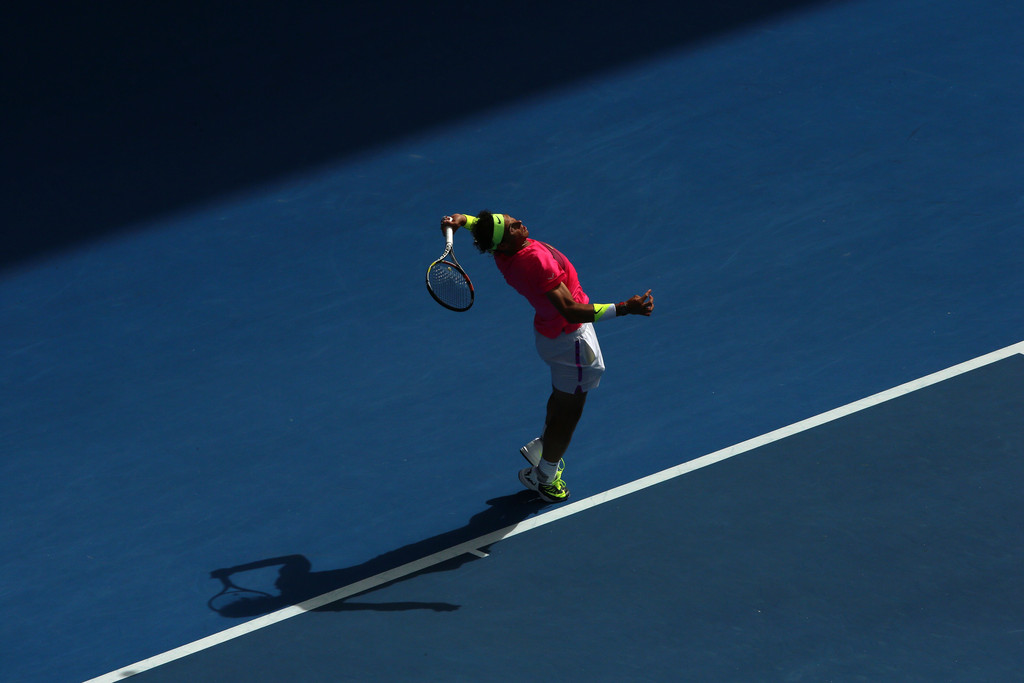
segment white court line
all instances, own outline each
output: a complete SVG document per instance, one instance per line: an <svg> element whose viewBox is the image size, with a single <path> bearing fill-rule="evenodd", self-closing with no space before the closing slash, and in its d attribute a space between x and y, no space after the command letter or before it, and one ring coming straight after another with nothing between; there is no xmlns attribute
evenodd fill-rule
<svg viewBox="0 0 1024 683"><path fill-rule="evenodd" d="M567 504L516 524L455 546L301 603L255 619L90 680L85 683L108 683L124 679L285 620L394 581L467 553L479 556L486 556L480 549L499 541L539 527L688 473L891 400L1017 354L1024 353L1024 341L1002 349L782 428L581 500Z"/></svg>

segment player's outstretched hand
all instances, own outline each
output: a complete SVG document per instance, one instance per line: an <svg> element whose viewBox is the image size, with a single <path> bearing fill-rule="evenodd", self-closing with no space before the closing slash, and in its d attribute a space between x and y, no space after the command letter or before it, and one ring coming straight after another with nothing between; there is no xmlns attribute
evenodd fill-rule
<svg viewBox="0 0 1024 683"><path fill-rule="evenodd" d="M625 308L627 314L650 316L654 308L654 299L650 289L643 295L635 295L622 304Z"/></svg>

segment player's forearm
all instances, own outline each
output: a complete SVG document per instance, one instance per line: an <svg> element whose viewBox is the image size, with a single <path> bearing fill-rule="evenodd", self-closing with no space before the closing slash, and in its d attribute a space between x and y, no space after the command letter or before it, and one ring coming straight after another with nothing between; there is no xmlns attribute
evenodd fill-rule
<svg viewBox="0 0 1024 683"><path fill-rule="evenodd" d="M588 304L576 304L566 307L560 310L561 315L570 323L575 324L580 324L590 322L595 322L595 306Z"/></svg>
<svg viewBox="0 0 1024 683"><path fill-rule="evenodd" d="M643 296L635 295L629 299L615 304L593 304L592 321L596 322L615 317L627 315L642 315L647 316L651 315L654 305L653 297L649 289Z"/></svg>
<svg viewBox="0 0 1024 683"><path fill-rule="evenodd" d="M564 308L561 312L562 316L569 322L574 324L579 323L592 323L610 319L617 316L626 314L623 304L575 304Z"/></svg>

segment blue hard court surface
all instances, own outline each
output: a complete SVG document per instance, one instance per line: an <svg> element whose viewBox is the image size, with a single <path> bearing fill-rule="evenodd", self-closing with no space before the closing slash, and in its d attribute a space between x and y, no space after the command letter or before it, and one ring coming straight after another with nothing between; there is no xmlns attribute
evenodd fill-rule
<svg viewBox="0 0 1024 683"><path fill-rule="evenodd" d="M299 556L311 569L276 606L351 583L539 513L518 495L518 447L540 431L548 378L533 349L529 308L463 240L456 247L477 288L477 306L462 316L439 309L423 290L423 270L441 251L440 215L488 208L510 212L569 255L592 299L611 302L653 287L659 307L651 320L620 319L598 329L609 370L569 451L567 478L579 500L1021 341L1024 241L1021 6L1001 1L725 3L700 10L682 3L594 4L586 33L573 6L468 9L461 3L355 9L254 4L243 12L205 3L56 12L22 6L4 26L5 115L4 254L0 272L0 501L1 678L14 681L76 681L103 675L246 622L210 609L218 569ZM492 556L418 576L144 674L153 678L199 666L209 680L230 680L246 661L289 681L398 678L420 662L436 677L519 670L545 628L563 638L566 678L628 677L628 665L664 681L689 665L694 676L752 679L998 680L1020 653L1020 506L1008 492L1019 479L1018 358L1011 359L494 545ZM516 39L501 53L437 50L438 39L503 24ZM532 624L507 641L493 637L514 623ZM252 573L272 589L277 568ZM617 647L645 656L608 661ZM666 628L640 630L647 614Z"/></svg>
<svg viewBox="0 0 1024 683"><path fill-rule="evenodd" d="M555 680L904 680L1015 680L1024 650L1024 589L1018 575L1024 531L1024 502L1019 495L1024 444L1024 356L1019 355L498 543L487 559L451 563L380 590L340 602L139 676L140 681L222 680L224 670L246 680L429 680L433 681L520 680L535 675L550 635ZM543 588L553 581L558 587L551 596Z"/></svg>

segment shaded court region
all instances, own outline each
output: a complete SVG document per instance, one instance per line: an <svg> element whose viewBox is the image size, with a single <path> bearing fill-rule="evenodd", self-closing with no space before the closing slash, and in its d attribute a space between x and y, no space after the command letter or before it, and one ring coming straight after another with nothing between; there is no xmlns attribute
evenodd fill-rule
<svg viewBox="0 0 1024 683"><path fill-rule="evenodd" d="M441 566L358 598L381 609L326 609L305 614L139 675L135 681L207 681L520 680L540 675L561 681L749 681L753 680L1014 681L1024 654L1024 592L1019 577L1024 558L1024 502L1020 495L1024 447L1024 356L1018 354L785 438L495 544L487 558ZM445 609L385 609L386 604L410 607L444 604Z"/></svg>
<svg viewBox="0 0 1024 683"><path fill-rule="evenodd" d="M164 5L117 2L95 5L21 3L9 9L0 25L0 81L4 86L4 153L8 162L0 188L0 202L5 208L5 248L0 251L0 269L61 249L89 243L159 217L324 165L365 150L588 77L785 13L818 4L823 0L731 0L714 4L657 0L631 4L627 13L616 2L523 2L510 6L449 0L428 3L392 0L371 3L283 2L218 3L187 1Z"/></svg>

